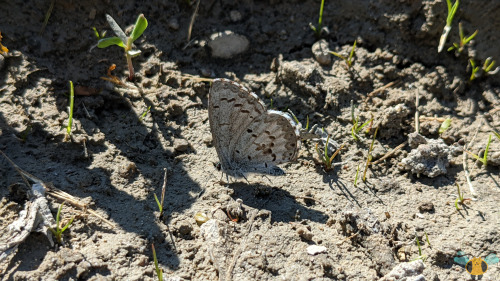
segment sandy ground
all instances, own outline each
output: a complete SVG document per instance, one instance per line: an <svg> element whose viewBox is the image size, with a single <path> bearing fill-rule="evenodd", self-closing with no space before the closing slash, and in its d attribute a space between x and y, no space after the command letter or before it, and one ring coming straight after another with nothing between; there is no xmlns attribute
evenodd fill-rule
<svg viewBox="0 0 500 281"><path fill-rule="evenodd" d="M500 130L500 87L498 75L485 75L469 82L471 71L468 61L471 57L481 66L487 57L500 60L500 4L495 1L461 2L443 53L436 50L446 19L446 1L326 1L322 24L329 29L317 38L308 25L317 22L320 1L238 1L214 0L201 2L188 43L188 30L196 4L178 0L142 3L131 1L57 1L44 32L39 33L50 1L4 1L0 10L0 31L9 53L0 57L0 149L23 170L79 199L115 226L110 225L67 202L62 209L63 222L75 215L75 221L63 235L63 244L52 247L44 235L34 231L0 265L0 280L157 280L153 262L152 243L166 280L377 280L388 274L387 280L471 280L471 275L453 260L459 250L482 259L491 253L500 255L500 141L492 133ZM307 117L344 147L327 172L315 150L316 140L303 141L297 162L281 165L287 174L279 177L252 175L247 180L232 180L227 187L214 165L218 160L209 126L207 103L210 78L230 78L255 92L269 108L293 111L305 127ZM135 83L127 82L128 70L121 48L91 49L98 42L91 27L112 34L104 16L109 13L128 32L140 12L149 20L149 26L135 44L142 54L132 60L137 73ZM3 156L0 162L0 247L9 239L9 227L28 203L23 179ZM462 22L466 36L479 29L476 39L459 55L445 50L458 40L458 22ZM466 156L471 182L476 194L471 193L463 167L463 148L481 156L491 135L487 166L477 164L471 156ZM70 79L77 89L72 138L65 142ZM221 45L236 52L220 59L213 34L230 30L229 42ZM153 194L160 195L165 167L168 175L164 216L161 220ZM378 131L371 152L374 162L402 144L401 149L366 169L366 182L361 179L376 127ZM355 140L352 136L351 99L360 124L372 119ZM344 61L327 53L328 49L347 56L356 40L355 61L349 69ZM114 74L126 84L121 86L102 80L110 64L117 64ZM392 269L417 259L415 270L399 275L389 274ZM491 264L481 280L500 280L499 264ZM49 208L54 217L62 201L48 194ZM456 211L457 182L468 201ZM196 213L205 213L211 220L199 227L195 219ZM451 126L441 135L438 130L445 118L451 118ZM322 246L320 253L308 253L309 246ZM420 136L414 136L418 110ZM421 259L415 237L420 241Z"/></svg>

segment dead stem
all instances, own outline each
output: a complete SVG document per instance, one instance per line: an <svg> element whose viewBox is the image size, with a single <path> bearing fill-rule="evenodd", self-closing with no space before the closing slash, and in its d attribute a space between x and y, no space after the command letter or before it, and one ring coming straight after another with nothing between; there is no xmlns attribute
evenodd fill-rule
<svg viewBox="0 0 500 281"><path fill-rule="evenodd" d="M403 148L406 144L406 142L403 142L392 150L384 155L383 157L377 160L370 164L372 165L376 165L382 161L388 158L394 154L396 152Z"/></svg>

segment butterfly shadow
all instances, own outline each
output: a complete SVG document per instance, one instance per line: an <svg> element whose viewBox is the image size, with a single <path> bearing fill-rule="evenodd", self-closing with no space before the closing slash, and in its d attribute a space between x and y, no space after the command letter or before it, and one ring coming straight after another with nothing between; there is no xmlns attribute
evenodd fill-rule
<svg viewBox="0 0 500 281"><path fill-rule="evenodd" d="M232 195L233 199L241 199L245 205L258 209L266 209L272 213L272 221L277 222L291 222L305 219L320 223L326 223L329 217L330 216L318 210L314 209L315 205L322 204L310 198L295 196L286 190L276 187L270 186L263 184L250 184L242 182L232 183L230 187L234 191Z"/></svg>

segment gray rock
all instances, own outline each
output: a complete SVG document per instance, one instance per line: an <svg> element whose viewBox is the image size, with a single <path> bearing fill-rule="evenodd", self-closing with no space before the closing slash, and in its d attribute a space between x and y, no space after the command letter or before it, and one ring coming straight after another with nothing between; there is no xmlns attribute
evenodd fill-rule
<svg viewBox="0 0 500 281"><path fill-rule="evenodd" d="M423 261L419 259L412 262L407 262L398 264L393 270L379 280L380 281L398 280L417 281L425 281L425 276L421 275L425 267Z"/></svg>
<svg viewBox="0 0 500 281"><path fill-rule="evenodd" d="M167 25L170 29L174 30L178 30L179 28L179 24L178 20L174 18L169 20Z"/></svg>
<svg viewBox="0 0 500 281"><path fill-rule="evenodd" d="M312 52L316 60L317 61L322 65L330 65L332 60L331 54L329 52L328 44L326 40L322 39L313 44L312 48Z"/></svg>
<svg viewBox="0 0 500 281"><path fill-rule="evenodd" d="M186 152L189 147L189 143L184 139L176 139L174 140L174 144L173 146L175 151L182 152Z"/></svg>
<svg viewBox="0 0 500 281"><path fill-rule="evenodd" d="M249 45L249 41L245 36L236 34L230 31L224 31L226 32L212 34L208 43L208 46L211 48L213 57L220 58L229 59L244 52L248 49Z"/></svg>
<svg viewBox="0 0 500 281"><path fill-rule="evenodd" d="M447 168L453 156L460 152L461 148L446 145L442 139L428 139L415 132L409 135L409 144L413 148L407 157L403 159L399 167L401 170L408 170L417 175L423 174L431 178L447 173Z"/></svg>

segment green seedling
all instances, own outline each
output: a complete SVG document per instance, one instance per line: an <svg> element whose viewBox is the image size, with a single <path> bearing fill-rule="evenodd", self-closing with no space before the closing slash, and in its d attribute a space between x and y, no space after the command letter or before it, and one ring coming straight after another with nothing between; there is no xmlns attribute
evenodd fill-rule
<svg viewBox="0 0 500 281"><path fill-rule="evenodd" d="M73 122L74 103L74 90L73 83L74 82L70 81L70 104L68 108L68 112L69 116L68 123L66 129L67 131L66 140L70 139Z"/></svg>
<svg viewBox="0 0 500 281"><path fill-rule="evenodd" d="M452 7L451 0L447 0L448 14L446 22L446 26L444 28L442 35L441 35L438 47L438 53L440 53L443 49L448 36L451 29L452 22L457 10L458 10L459 0L456 1L453 5Z"/></svg>
<svg viewBox="0 0 500 281"><path fill-rule="evenodd" d="M462 26L462 25L461 21L459 24L459 28L460 42L458 43L453 43L453 47L452 45L449 49L448 47L448 51L453 51L454 49L456 53L459 54L463 51L464 47L477 35L478 31L477 29L473 34L468 37L465 37L464 34Z"/></svg>
<svg viewBox="0 0 500 281"><path fill-rule="evenodd" d="M439 133L440 135L446 131L451 125L451 118L447 118L447 119L444 120L446 121L443 121L439 129Z"/></svg>
<svg viewBox="0 0 500 281"><path fill-rule="evenodd" d="M478 75L477 74L480 68L479 66L476 66L476 64L474 60L472 59L470 59L471 70L472 72L470 77L470 81L472 81L478 77Z"/></svg>
<svg viewBox="0 0 500 281"><path fill-rule="evenodd" d="M344 146L344 144L341 145L339 149L332 154L332 156L328 156L328 148L329 140L330 136L328 136L326 142L324 150L324 152L321 152L319 148L319 143L316 144L316 151L318 154L321 160L324 165L326 171L328 171L332 168L332 164L333 160Z"/></svg>
<svg viewBox="0 0 500 281"><path fill-rule="evenodd" d="M351 117L353 124L353 125L351 129L351 134L354 139L354 140L358 141L360 140L359 133L363 128L372 122L373 118L372 118L364 123L360 126L359 125L359 116L356 116L355 118L354 109L354 104L352 100L351 101Z"/></svg>
<svg viewBox="0 0 500 281"><path fill-rule="evenodd" d="M428 234L425 232L424 231L426 238L426 240L429 246L432 247L430 242L429 239Z"/></svg>
<svg viewBox="0 0 500 281"><path fill-rule="evenodd" d="M496 137L500 140L500 134L494 131L493 133L494 133Z"/></svg>
<svg viewBox="0 0 500 281"><path fill-rule="evenodd" d="M422 254L422 252L420 242L416 233L415 234L415 238L418 249L419 256L416 258L412 260L412 261L420 259L425 262L425 261L427 258L427 256Z"/></svg>
<svg viewBox="0 0 500 281"><path fill-rule="evenodd" d="M51 0L50 6L45 15L44 21L40 30L40 34L43 34L44 31L46 26L47 26L48 22L54 7L55 1L56 0Z"/></svg>
<svg viewBox="0 0 500 281"><path fill-rule="evenodd" d="M318 24L319 25L315 26L311 23L309 23L310 28L314 31L316 37L318 38L322 35L321 34L323 31L322 21L324 8L324 0L321 1L321 2L319 14Z"/></svg>
<svg viewBox="0 0 500 281"><path fill-rule="evenodd" d="M475 154L467 150L465 150L466 152L477 160L481 162L486 168L487 166L487 157L488 153L492 138L492 136L490 133L489 137L488 142L485 149L484 154L482 158Z"/></svg>
<svg viewBox="0 0 500 281"><path fill-rule="evenodd" d="M367 156L367 160L366 162L364 171L362 180L364 181L362 182L366 182L366 175L368 168L371 163L373 157L371 153L372 153L374 142L378 131L378 127L377 127L374 134L369 150Z"/></svg>
<svg viewBox="0 0 500 281"><path fill-rule="evenodd" d="M355 176L354 184L355 188L357 186L357 182L359 173L360 164L358 164L357 169Z"/></svg>
<svg viewBox="0 0 500 281"><path fill-rule="evenodd" d="M162 190L161 197L161 202L156 195L155 193L154 196L154 197L159 209L160 215L159 213L159 218L162 219L164 210L163 208L163 204L165 196L165 192L167 183L167 170L165 167L164 172L164 178Z"/></svg>
<svg viewBox="0 0 500 281"><path fill-rule="evenodd" d="M456 183L457 188L458 196L455 201L455 206L458 212L459 210L460 212L459 204L463 206L464 206L466 201L470 201L472 199L468 198L464 198L463 194L464 193L460 191L460 187L458 183Z"/></svg>
<svg viewBox="0 0 500 281"><path fill-rule="evenodd" d="M149 106L142 114L139 119L140 122L142 122L146 115L150 112L151 106Z"/></svg>
<svg viewBox="0 0 500 281"><path fill-rule="evenodd" d="M107 32L105 31L104 30L101 34L97 31L96 27L92 27L93 32L94 30L94 35L97 39L98 40L103 39L105 36Z"/></svg>
<svg viewBox="0 0 500 281"><path fill-rule="evenodd" d="M159 281L163 281L163 269L160 268L158 262L156 255L155 248L154 249L154 244L152 244L152 249L154 261L155 269Z"/></svg>
<svg viewBox="0 0 500 281"><path fill-rule="evenodd" d="M499 72L500 68L500 67L496 67L495 70L492 70L496 63L497 62L490 57L488 57L485 61L482 67L476 65L475 61L472 59L470 59L471 70L472 72L470 77L470 81L472 81L477 78L481 77L483 74L486 75L493 75Z"/></svg>
<svg viewBox="0 0 500 281"><path fill-rule="evenodd" d="M59 206L58 211L56 217L56 227L55 229L51 228L49 228L50 230L56 238L56 240L60 245L62 242L62 234L72 223L74 219L74 217L72 217L68 223L64 226L61 229L60 224L60 215L64 202Z"/></svg>
<svg viewBox="0 0 500 281"><path fill-rule="evenodd" d="M343 56L338 53L331 51L329 52L332 54L340 58L345 61L346 64L348 69L353 65L354 61L355 50L357 42L357 40L355 40L353 44L353 46L350 53L348 57Z"/></svg>
<svg viewBox="0 0 500 281"><path fill-rule="evenodd" d="M127 37L124 32L110 15L106 15L107 22L117 37L110 37L99 40L98 44L98 48L105 48L114 45L121 47L124 49L129 71L129 81L133 81L134 77L134 71L132 63L132 58L137 56L142 52L139 50L133 49L133 42L137 40L143 33L149 24L143 14L140 14L137 19L131 34Z"/></svg>

